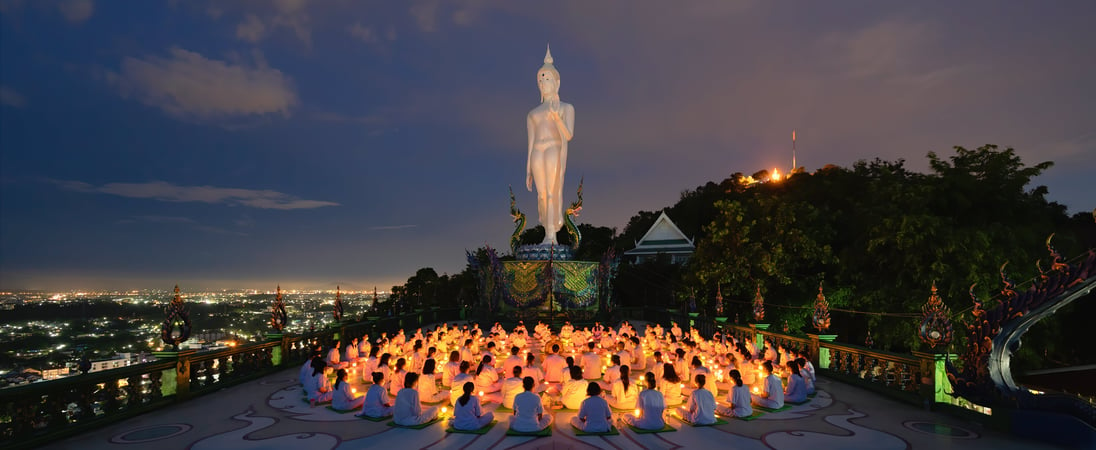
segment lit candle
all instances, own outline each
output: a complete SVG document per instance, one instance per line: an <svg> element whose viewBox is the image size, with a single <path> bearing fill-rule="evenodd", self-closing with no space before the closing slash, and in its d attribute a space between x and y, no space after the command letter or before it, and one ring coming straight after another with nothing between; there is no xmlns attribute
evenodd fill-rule
<svg viewBox="0 0 1096 450"><path fill-rule="evenodd" d="M681 387L679 388L683 388L685 387L683 383L682 382L679 386Z"/></svg>
<svg viewBox="0 0 1096 450"><path fill-rule="evenodd" d="M759 388L755 386L754 388L753 386L753 391L755 394L759 393Z"/></svg>
<svg viewBox="0 0 1096 450"><path fill-rule="evenodd" d="M479 391L479 395L481 398L484 394L484 391Z"/></svg>
<svg viewBox="0 0 1096 450"><path fill-rule="evenodd" d="M355 393L356 395L357 390L356 388L352 388L352 393Z"/></svg>
<svg viewBox="0 0 1096 450"><path fill-rule="evenodd" d="M447 412L447 408L446 407L442 407L441 409L441 413L443 413L443 414Z"/></svg>
<svg viewBox="0 0 1096 450"><path fill-rule="evenodd" d="M641 414L641 411L638 407L636 410L635 408L635 414L638 418Z"/></svg>

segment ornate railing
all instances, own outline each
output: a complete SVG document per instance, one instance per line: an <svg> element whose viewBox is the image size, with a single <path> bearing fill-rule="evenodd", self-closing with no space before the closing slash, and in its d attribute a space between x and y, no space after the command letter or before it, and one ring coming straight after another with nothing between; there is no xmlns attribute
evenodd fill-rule
<svg viewBox="0 0 1096 450"><path fill-rule="evenodd" d="M304 335L284 336L264 342L205 352L186 350L157 361L10 388L0 390L0 448L33 448L48 442L101 426L301 364L316 346L327 342L336 336L358 337L368 333L371 337L383 332L394 332L401 328L415 329L426 324L459 319L459 309L434 309L405 315L341 324Z"/></svg>
<svg viewBox="0 0 1096 450"><path fill-rule="evenodd" d="M922 357L880 351L852 345L829 342L820 342L819 347L828 350L829 358L828 369L819 369L830 375L863 385L911 399L918 399L923 392L922 385L925 379L930 379L925 371L925 361Z"/></svg>

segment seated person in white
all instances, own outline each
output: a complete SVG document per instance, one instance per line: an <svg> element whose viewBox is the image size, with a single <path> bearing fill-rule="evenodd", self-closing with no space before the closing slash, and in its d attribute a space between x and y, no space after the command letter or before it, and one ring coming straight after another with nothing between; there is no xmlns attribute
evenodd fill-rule
<svg viewBox="0 0 1096 450"><path fill-rule="evenodd" d="M766 361L762 364L765 375L763 382L763 391L759 394L752 394L752 400L754 404L768 408L775 409L784 407L784 392L782 384L779 378L773 372L773 366L771 361Z"/></svg>
<svg viewBox="0 0 1096 450"><path fill-rule="evenodd" d="M522 366L515 366L510 373L514 376L502 380L500 391L495 393L486 395L483 400L486 402L498 403L502 407L512 409L514 397L523 391Z"/></svg>
<svg viewBox="0 0 1096 450"><path fill-rule="evenodd" d="M621 359L620 355L614 354L610 356L610 366L606 368L603 378L602 387L605 389L611 388L614 382L618 381L621 377Z"/></svg>
<svg viewBox="0 0 1096 450"><path fill-rule="evenodd" d="M515 397L514 404L514 412L509 421L509 429L519 432L537 432L545 429L551 425L552 421L552 415L544 413L543 405L539 396L532 392L535 382L530 376L523 379L523 392Z"/></svg>
<svg viewBox="0 0 1096 450"><path fill-rule="evenodd" d="M523 358L520 355L520 348L514 345L510 350L510 355L503 361L502 368L502 374L511 374L513 371L513 367L518 366L522 366L524 362Z"/></svg>
<svg viewBox="0 0 1096 450"><path fill-rule="evenodd" d="M312 361L313 372L306 382L304 387L311 405L313 408L318 403L322 403L331 402L333 395L331 387L325 372L326 364L323 359L316 357Z"/></svg>
<svg viewBox="0 0 1096 450"><path fill-rule="evenodd" d="M425 403L436 403L446 401L449 397L449 392L444 391L440 392L438 391L435 379L435 359L427 359L424 363L423 372L419 379L418 388L420 396L420 400Z"/></svg>
<svg viewBox="0 0 1096 450"><path fill-rule="evenodd" d="M571 424L576 428L586 432L595 433L608 432L611 428L611 410L606 400L601 397L601 389L599 384L595 382L589 382L586 390L587 398L583 400L580 406L578 415L571 419Z"/></svg>
<svg viewBox="0 0 1096 450"><path fill-rule="evenodd" d="M581 356L580 365L583 369L585 379L590 380L595 380L602 377L601 368L602 367L601 358L595 351L595 344L592 342L588 343L588 351Z"/></svg>
<svg viewBox="0 0 1096 450"><path fill-rule="evenodd" d="M336 377L336 381L334 387L332 401L332 407L335 409L345 411L357 409L364 403L364 397L358 397L353 391L346 379L347 375L346 369L338 369Z"/></svg>
<svg viewBox="0 0 1096 450"><path fill-rule="evenodd" d="M546 380L550 383L559 383L563 381L563 368L567 367L568 365L563 357L558 354L560 350L559 344L553 344L551 347L550 354L545 358L543 366Z"/></svg>
<svg viewBox="0 0 1096 450"><path fill-rule="evenodd" d="M404 388L400 390L397 394L395 402L394 415L393 419L397 425L408 426L419 425L435 419L438 413L438 407L434 406L423 410L420 401L419 395L416 387L419 377L417 373L409 372L405 377Z"/></svg>
<svg viewBox="0 0 1096 450"><path fill-rule="evenodd" d="M564 382L561 388L561 402L564 408L578 410L581 406L585 399L585 392L587 383L582 380L582 369L577 366L572 366L570 373L570 380Z"/></svg>
<svg viewBox="0 0 1096 450"><path fill-rule="evenodd" d="M789 372L789 380L784 392L784 398L786 402L799 403L807 401L807 392L806 383L800 373L798 364L794 361L789 361L786 365Z"/></svg>
<svg viewBox="0 0 1096 450"><path fill-rule="evenodd" d="M375 346L370 348L368 358L363 362L362 371L362 377L364 382L368 383L372 381L372 373L378 370L379 365L379 361L378 357L379 347Z"/></svg>
<svg viewBox="0 0 1096 450"><path fill-rule="evenodd" d="M325 362L327 366L333 369L346 368L349 364L341 360L339 348L340 346L340 342L336 340L329 350Z"/></svg>
<svg viewBox="0 0 1096 450"><path fill-rule="evenodd" d="M630 413L623 416L622 420L627 424L640 429L649 430L657 430L662 429L665 425L663 414L665 407L665 403L661 392L656 389L656 378L653 372L647 372L644 376L647 388L638 394L636 416Z"/></svg>
<svg viewBox="0 0 1096 450"><path fill-rule="evenodd" d="M383 373L378 371L373 373L371 376L373 383L368 390L365 396L361 411L357 416L365 416L375 418L381 418L393 415L393 406L389 399L388 393L383 384Z"/></svg>
<svg viewBox="0 0 1096 450"><path fill-rule="evenodd" d="M398 394L399 390L401 390L403 385L403 381L406 377L407 372L406 369L407 359L400 357L396 362L395 367L392 371L389 381L389 391L390 395L394 396Z"/></svg>
<svg viewBox="0 0 1096 450"><path fill-rule="evenodd" d="M463 394L463 386L465 382L474 382L474 376L469 373L470 365L468 361L461 361L458 372L453 378L450 390L450 402L455 407L457 399Z"/></svg>
<svg viewBox="0 0 1096 450"><path fill-rule="evenodd" d="M313 362L313 359L320 356L319 351L316 351L311 358L306 359L300 370L299 375L299 381L303 387L307 384L307 380L311 377L314 370L312 366Z"/></svg>
<svg viewBox="0 0 1096 450"><path fill-rule="evenodd" d="M536 358L534 354L530 353L526 355L526 364L522 369L522 374L533 378L535 383L534 392L538 393L546 391L548 387L545 381L543 370L538 366L535 363Z"/></svg>
<svg viewBox="0 0 1096 450"><path fill-rule="evenodd" d="M630 380L630 366L620 366L620 378L613 383L610 396L606 400L612 408L627 410L632 410L636 408L636 404L639 392L639 387Z"/></svg>
<svg viewBox="0 0 1096 450"><path fill-rule="evenodd" d="M356 363L359 357L358 350L358 341L356 338L351 341L350 345L347 345L344 351L343 355L342 360L350 364Z"/></svg>
<svg viewBox="0 0 1096 450"><path fill-rule="evenodd" d="M705 388L707 377L703 374L698 374L695 379L697 388L693 390L686 405L682 407L677 408L678 415L683 419L695 425L706 425L715 423L715 413L716 403L715 398L711 391Z"/></svg>
<svg viewBox="0 0 1096 450"><path fill-rule="evenodd" d="M715 383L715 379L712 375L711 370L705 367L699 356L693 356L690 365L691 367L689 379L694 380L696 379L696 375L704 374L709 382L706 387L713 395L718 396L718 388ZM699 388L693 381L690 385L687 390L691 392L694 389Z"/></svg>
<svg viewBox="0 0 1096 450"><path fill-rule="evenodd" d="M675 366L671 363L665 363L663 366L663 375L658 384L658 389L662 392L666 406L671 406L680 405L684 400L681 393L683 383L676 373Z"/></svg>
<svg viewBox="0 0 1096 450"><path fill-rule="evenodd" d="M494 420L494 416L492 412L483 412L480 403L479 398L473 394L475 387L474 383L469 381L462 384L462 395L458 397L454 404L454 414L449 422L449 426L458 430L471 431L480 429L488 425Z"/></svg>
<svg viewBox="0 0 1096 450"><path fill-rule="evenodd" d="M811 395L816 393L816 390L813 376L806 366L809 363L803 358L799 358L794 361L798 364L800 374L805 382L807 394Z"/></svg>
<svg viewBox="0 0 1096 450"><path fill-rule="evenodd" d="M483 356L483 358L477 368L475 374L476 377L475 382L478 390L487 393L498 392L502 386L498 379L498 374L492 364L492 357L488 354Z"/></svg>
<svg viewBox="0 0 1096 450"><path fill-rule="evenodd" d="M450 353L449 361L445 363L442 369L442 385L445 387L453 387L452 380L460 372L459 368L462 361L459 351L455 350Z"/></svg>
<svg viewBox="0 0 1096 450"><path fill-rule="evenodd" d="M747 417L753 414L751 403L751 398L748 385L744 384L742 378L741 372L736 369L729 371L729 376L732 381L727 397L727 405L721 405L717 406L717 413L724 416L733 417Z"/></svg>

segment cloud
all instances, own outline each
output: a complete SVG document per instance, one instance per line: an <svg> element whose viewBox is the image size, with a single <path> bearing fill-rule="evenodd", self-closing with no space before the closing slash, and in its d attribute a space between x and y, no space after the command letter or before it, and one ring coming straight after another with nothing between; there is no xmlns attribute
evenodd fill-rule
<svg viewBox="0 0 1096 450"><path fill-rule="evenodd" d="M141 198L172 202L194 202L240 206L262 209L291 210L300 209L309 209L340 205L336 202L303 199L287 194L271 190L258 190L209 186L182 186L160 181L155 181L144 183L110 183L98 186L79 181L69 180L47 180L64 189L77 192L107 194L130 198Z"/></svg>
<svg viewBox="0 0 1096 450"><path fill-rule="evenodd" d="M291 110L299 101L290 78L277 69L269 67L260 52L253 52L251 63L240 58L230 61L209 59L198 53L175 47L170 49L168 57L154 56L142 58L127 57L123 60L118 72L107 71L107 79L118 87L124 97L133 97L142 103L158 108L168 114L179 118L205 120L258 116L275 113L289 116Z"/></svg>
<svg viewBox="0 0 1096 450"><path fill-rule="evenodd" d="M117 222L119 224L131 224L139 222L146 223L177 225L186 225L195 230L209 233L242 236L248 236L247 233L225 229L218 227L206 225L188 217L168 216L142 215L133 216L129 219L124 219Z"/></svg>
<svg viewBox="0 0 1096 450"><path fill-rule="evenodd" d="M266 26L260 18L253 14L247 14L244 21L237 25L236 32L236 37L252 43L256 43L263 39L266 33Z"/></svg>
<svg viewBox="0 0 1096 450"><path fill-rule="evenodd" d="M406 224L404 225L398 225L378 226L374 226L367 228L372 231L389 230L397 230L415 228L419 225L411 224Z"/></svg>
<svg viewBox="0 0 1096 450"><path fill-rule="evenodd" d="M350 35L359 39L367 43L375 43L379 41L377 34L372 27L363 26L361 22L357 22L353 25L347 28L347 30Z"/></svg>
<svg viewBox="0 0 1096 450"><path fill-rule="evenodd" d="M22 94L7 86L0 86L0 105L2 105L20 108L26 105L26 99Z"/></svg>
<svg viewBox="0 0 1096 450"><path fill-rule="evenodd" d="M94 11L94 4L92 0L64 0L58 3L58 11L71 23L76 24L81 23L89 19L92 15Z"/></svg>

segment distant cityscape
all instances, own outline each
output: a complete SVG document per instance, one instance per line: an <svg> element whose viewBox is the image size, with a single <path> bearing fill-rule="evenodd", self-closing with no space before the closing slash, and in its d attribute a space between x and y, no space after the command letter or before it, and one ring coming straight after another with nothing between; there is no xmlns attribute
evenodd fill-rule
<svg viewBox="0 0 1096 450"><path fill-rule="evenodd" d="M82 373L78 367L83 360L91 372L126 366L151 360L153 351L163 350L164 345L160 338L165 308L174 298L173 290L130 290L126 291L10 291L0 292L0 377L0 389ZM180 345L181 349L216 349L263 340L270 327L271 304L277 292L249 289L183 293L192 327L191 339ZM287 332L298 333L321 327L332 321L336 290L281 290L289 318ZM355 318L367 312L377 302L388 299L389 292L371 291L340 291L346 318Z"/></svg>

